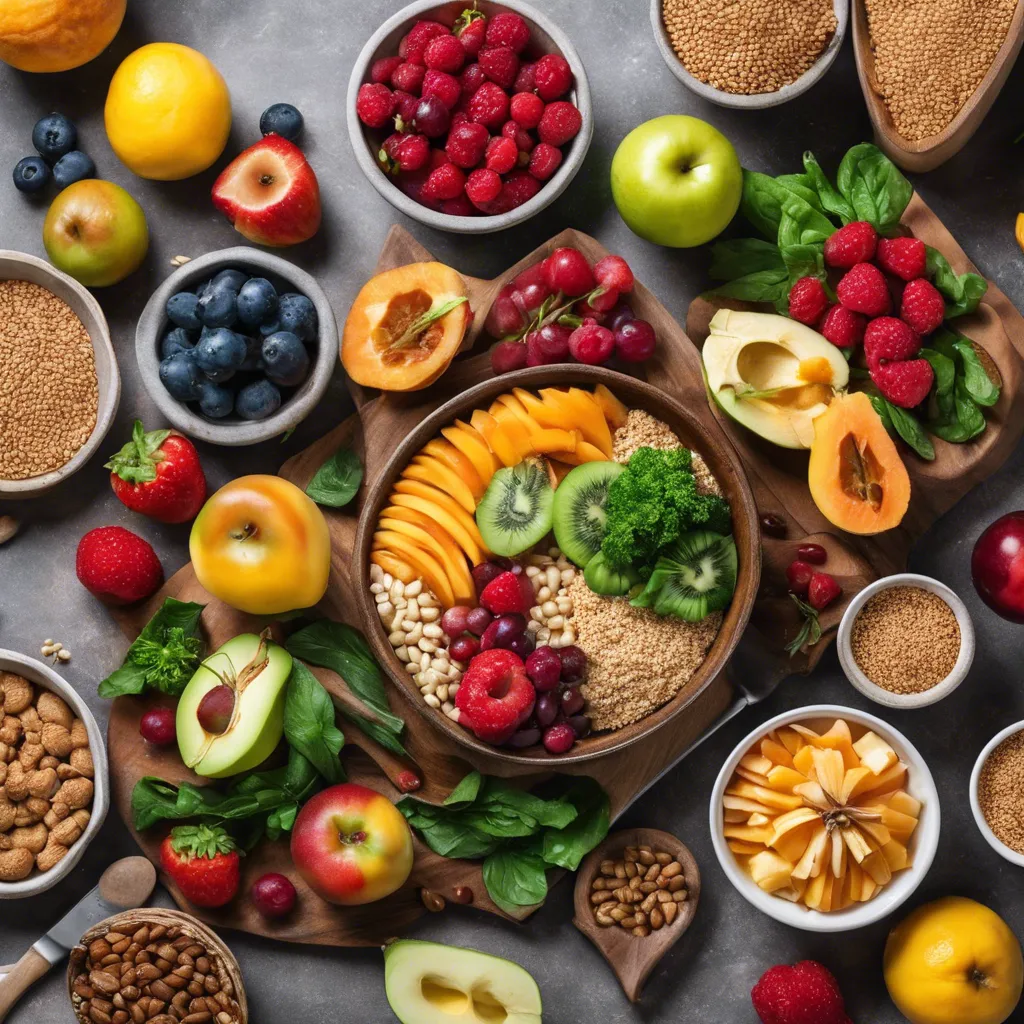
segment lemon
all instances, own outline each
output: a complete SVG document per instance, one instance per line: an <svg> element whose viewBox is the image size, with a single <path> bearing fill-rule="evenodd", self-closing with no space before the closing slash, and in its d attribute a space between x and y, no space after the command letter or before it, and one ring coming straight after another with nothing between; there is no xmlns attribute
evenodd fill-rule
<svg viewBox="0 0 1024 1024"><path fill-rule="evenodd" d="M104 111L106 131L114 152L129 169L145 179L176 180L191 176L208 168L222 153L231 127L230 95L223 78L209 59L194 49L175 43L152 43L135 50L119 66L110 83Z"/></svg>

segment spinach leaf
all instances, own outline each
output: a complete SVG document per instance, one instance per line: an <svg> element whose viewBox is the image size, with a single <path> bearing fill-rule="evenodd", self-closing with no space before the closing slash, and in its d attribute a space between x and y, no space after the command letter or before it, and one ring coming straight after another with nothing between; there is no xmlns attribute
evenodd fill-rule
<svg viewBox="0 0 1024 1024"><path fill-rule="evenodd" d="M872 389L868 392L868 396L874 409L888 433L895 434L895 427L889 413L889 404L885 398L878 392Z"/></svg>
<svg viewBox="0 0 1024 1024"><path fill-rule="evenodd" d="M921 424L913 413L890 402L883 398L886 404L890 422L899 436L922 458L928 461L934 460L935 456L934 446Z"/></svg>
<svg viewBox="0 0 1024 1024"><path fill-rule="evenodd" d="M334 706L328 692L301 661L294 659L287 689L284 716L284 734L290 746L301 753L330 784L338 783L344 780L344 773L338 756L345 740L335 724Z"/></svg>
<svg viewBox="0 0 1024 1024"><path fill-rule="evenodd" d="M813 179L808 173L796 173L779 175L774 178L777 187L781 187L790 192L818 211L823 212L822 204Z"/></svg>
<svg viewBox="0 0 1024 1024"><path fill-rule="evenodd" d="M498 906L507 911L518 907L535 905L544 901L548 891L545 862L532 846L511 846L496 851L485 859L482 868L483 879L489 895Z"/></svg>
<svg viewBox="0 0 1024 1024"><path fill-rule="evenodd" d="M966 390L962 377L958 373L954 389L954 413L952 417L932 422L929 425L933 433L944 440L954 443L963 443L972 439L982 433L986 427L986 421L982 410Z"/></svg>
<svg viewBox="0 0 1024 1024"><path fill-rule="evenodd" d="M773 242L777 241L782 212L780 191L786 191L776 187L774 180L770 176L744 169L740 211L757 231Z"/></svg>
<svg viewBox="0 0 1024 1024"><path fill-rule="evenodd" d="M838 190L851 206L858 220L867 220L880 232L888 232L895 228L913 195L913 187L895 165L874 144L862 143L851 148L843 158L837 173Z"/></svg>
<svg viewBox="0 0 1024 1024"><path fill-rule="evenodd" d="M467 824L460 815L449 809L428 804L406 796L395 805L432 851L445 858L478 859L486 856L501 845L501 838L483 833Z"/></svg>
<svg viewBox="0 0 1024 1024"><path fill-rule="evenodd" d="M319 504L334 507L342 507L348 504L358 492L363 476L363 468L357 455L349 449L340 448L319 467L306 489L306 494Z"/></svg>
<svg viewBox="0 0 1024 1024"><path fill-rule="evenodd" d="M784 250L786 246L798 244L822 243L837 229L823 213L813 207L802 198L794 194L788 194L782 201L782 215L779 228L778 241L780 248Z"/></svg>
<svg viewBox="0 0 1024 1024"><path fill-rule="evenodd" d="M544 800L524 790L517 789L497 779L487 779L482 795L482 802L485 807L498 805L512 810L522 818L530 820L536 825L563 828L576 818L576 810L572 804L562 799Z"/></svg>
<svg viewBox="0 0 1024 1024"><path fill-rule="evenodd" d="M754 302L788 302L789 282L789 273L784 267L754 272L723 284L710 291L709 295Z"/></svg>
<svg viewBox="0 0 1024 1024"><path fill-rule="evenodd" d="M803 162L806 174L813 184L824 212L840 218L844 225L858 219L851 205L835 188L831 183L811 151L806 151L803 155Z"/></svg>
<svg viewBox="0 0 1024 1024"><path fill-rule="evenodd" d="M473 771L466 775L444 801L444 806L458 806L472 803L479 794L483 780L482 774L478 771Z"/></svg>
<svg viewBox="0 0 1024 1024"><path fill-rule="evenodd" d="M575 871L584 856L597 846L607 835L610 825L610 802L607 794L596 781L588 777L577 777L570 782L564 799L571 803L577 812L574 820L562 829L550 828L545 830L542 837L542 856L545 863Z"/></svg>
<svg viewBox="0 0 1024 1024"><path fill-rule="evenodd" d="M826 278L823 253L824 247L822 243L802 243L785 245L780 251L789 276L791 284L804 277L813 277L825 282Z"/></svg>
<svg viewBox="0 0 1024 1024"><path fill-rule="evenodd" d="M961 335L954 344L954 348L960 356L963 375L964 388L974 401L980 405L988 407L997 403L1001 393L1001 387L992 377L984 362L992 358L982 349L984 360L979 352L980 346Z"/></svg>
<svg viewBox="0 0 1024 1024"><path fill-rule="evenodd" d="M928 245L926 249L927 272L934 285L946 300L945 317L949 319L974 312L987 289L987 281L979 275L971 273L957 275L945 257L937 250Z"/></svg>
<svg viewBox="0 0 1024 1024"><path fill-rule="evenodd" d="M709 273L713 279L728 281L762 271L781 270L784 266L782 256L777 245L755 238L742 238L716 242L711 249L711 261Z"/></svg>

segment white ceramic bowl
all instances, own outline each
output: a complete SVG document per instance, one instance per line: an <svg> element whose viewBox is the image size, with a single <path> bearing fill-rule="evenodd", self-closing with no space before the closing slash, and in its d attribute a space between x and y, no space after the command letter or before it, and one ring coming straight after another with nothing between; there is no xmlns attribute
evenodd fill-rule
<svg viewBox="0 0 1024 1024"><path fill-rule="evenodd" d="M76 690L50 667L35 659L10 650L0 649L0 670L23 676L38 687L52 691L62 698L86 725L94 767L94 793L88 825L79 839L60 862L44 874L36 870L26 879L16 882L0 882L0 899L14 899L37 895L53 887L71 872L82 856L86 848L100 830L109 808L108 761L102 733L94 716Z"/></svg>
<svg viewBox="0 0 1024 1024"><path fill-rule="evenodd" d="M42 259L22 252L0 249L0 280L25 280L45 288L65 302L79 318L89 335L93 347L98 386L98 402L96 423L88 440L66 464L53 471L21 480L0 480L0 498L18 499L31 497L47 491L79 470L95 452L112 424L120 399L120 377L106 319L97 301L86 288Z"/></svg>
<svg viewBox="0 0 1024 1024"><path fill-rule="evenodd" d="M749 95L729 93L704 83L689 73L672 47L662 16L663 0L651 0L650 17L656 42L664 60L675 77L699 96L719 105L742 109L763 109L783 104L807 91L826 73L839 53L848 28L850 0L833 0L837 24L834 35L815 63L798 79L776 91Z"/></svg>
<svg viewBox="0 0 1024 1024"><path fill-rule="evenodd" d="M416 0L387 19L365 44L352 69L347 98L347 118L350 140L359 166L371 184L389 203L414 220L436 229L465 234L481 234L495 232L526 221L544 209L563 193L581 167L592 139L593 119L589 86L583 63L569 38L549 17L520 0L504 0L500 3L482 0L470 5L463 0L440 3L435 0ZM369 80L370 68L377 59L397 54L399 41L417 20L428 18L450 25L467 6L474 6L489 17L504 11L517 12L528 22L531 30L531 51L537 53L560 53L568 61L574 76L574 88L566 97L576 105L582 117L581 131L563 150L563 161L556 172L532 199L505 214L465 217L444 214L417 203L394 184L378 165L376 155L386 134L383 130L370 130L361 123L356 112L356 98L360 86Z"/></svg>
<svg viewBox="0 0 1024 1024"><path fill-rule="evenodd" d="M975 650L975 637L973 623L966 605L948 586L930 577L909 573L903 573L883 578L867 586L850 602L840 622L837 637L837 649L841 665L848 679L855 688L875 702L892 708L911 709L931 705L952 693L967 676L973 661ZM854 622L866 603L879 592L897 586L915 586L941 597L954 613L960 630L961 642L958 658L950 674L933 687L920 693L900 694L891 692L871 681L860 668L852 654L851 639Z"/></svg>
<svg viewBox="0 0 1024 1024"><path fill-rule="evenodd" d="M1024 730L1024 721L1020 721L1002 730L984 747L975 763L970 780L970 804L975 821L982 835L993 849L1008 862L1024 868L1024 855L1013 850L1004 844L991 829L981 809L978 794L980 777L984 764L996 748L1009 737Z"/></svg>
<svg viewBox="0 0 1024 1024"><path fill-rule="evenodd" d="M835 705L812 705L783 713L761 725L745 737L725 762L714 785L710 803L710 828L716 855L729 880L748 902L777 921L805 931L836 933L861 928L881 920L902 905L918 887L931 867L938 846L941 813L938 795L932 775L922 756L904 735L874 716L851 708ZM909 844L913 862L911 867L894 875L892 880L872 900L830 913L819 912L762 891L744 870L728 847L724 832L722 800L737 765L754 744L773 729L797 722L824 729L838 718L875 732L890 745L908 766L907 791L922 803L921 817Z"/></svg>

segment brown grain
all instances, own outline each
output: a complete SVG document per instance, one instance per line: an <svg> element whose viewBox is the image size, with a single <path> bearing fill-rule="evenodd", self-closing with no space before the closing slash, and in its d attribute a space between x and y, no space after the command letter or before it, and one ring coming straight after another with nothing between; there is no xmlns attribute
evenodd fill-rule
<svg viewBox="0 0 1024 1024"><path fill-rule="evenodd" d="M641 409L631 409L628 414L625 424L615 432L613 440L613 459L620 463L626 463L635 451L643 446L661 450L673 450L684 446L668 425ZM695 477L698 493L722 496L722 490L699 452L691 451L692 462L691 469Z"/></svg>
<svg viewBox="0 0 1024 1024"><path fill-rule="evenodd" d="M996 837L1008 847L1018 853L1024 854L1024 732L1018 732L1001 742L985 761L979 779L978 799L983 815Z"/></svg>

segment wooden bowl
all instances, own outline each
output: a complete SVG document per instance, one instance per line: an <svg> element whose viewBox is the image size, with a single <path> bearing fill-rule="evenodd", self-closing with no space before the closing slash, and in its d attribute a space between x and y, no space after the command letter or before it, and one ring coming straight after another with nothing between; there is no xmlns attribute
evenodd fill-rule
<svg viewBox="0 0 1024 1024"><path fill-rule="evenodd" d="M112 916L92 927L81 938L79 946L84 947L113 930L130 936L144 925L161 925L180 928L184 934L203 944L212 958L223 990L234 999L238 1006L238 1024L248 1024L249 1019L246 995L239 965L228 947L212 930L192 916L176 910L143 907ZM67 972L68 996L71 1001L74 981L80 970L80 960L77 960L73 949Z"/></svg>
<svg viewBox="0 0 1024 1024"><path fill-rule="evenodd" d="M676 837L663 831L645 828L625 829L611 834L589 854L580 865L574 892L574 924L597 948L609 963L631 1002L637 1002L644 984L661 958L689 928L695 916L700 895L701 883L699 868L688 848ZM621 858L625 847L645 846L671 853L682 866L689 897L682 903L676 921L644 937L637 937L618 927L598 926L590 900L591 886L603 860Z"/></svg>
<svg viewBox="0 0 1024 1024"><path fill-rule="evenodd" d="M899 166L912 172L924 172L934 169L952 157L965 146L988 112L1006 81L1024 42L1024 0L1019 0L1004 42L983 80L952 121L942 133L917 141L910 141L901 136L894 123L879 89L870 38L865 0L853 0L853 41L859 78L874 130L875 140L880 149Z"/></svg>
<svg viewBox="0 0 1024 1024"><path fill-rule="evenodd" d="M372 485L361 511L354 547L355 564L361 567L366 585L355 588L364 631L379 662L386 668L393 682L418 712L464 748L510 763L543 767L585 762L641 741L652 741L654 733L681 713L723 669L748 621L756 595L760 573L760 533L756 508L741 462L723 436L711 433L679 402L643 381L600 367L575 365L533 367L492 378L462 393L425 418L400 444ZM402 470L424 444L457 418L468 420L473 409L488 407L497 396L516 387L534 389L551 386L575 385L590 387L603 383L629 407L644 409L669 426L684 444L702 454L732 508L734 533L739 557L738 585L719 632L703 663L672 700L641 720L618 730L591 735L577 742L568 754L554 756L539 747L518 751L490 746L427 704L390 645L368 586L369 560L376 523Z"/></svg>

